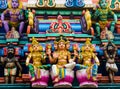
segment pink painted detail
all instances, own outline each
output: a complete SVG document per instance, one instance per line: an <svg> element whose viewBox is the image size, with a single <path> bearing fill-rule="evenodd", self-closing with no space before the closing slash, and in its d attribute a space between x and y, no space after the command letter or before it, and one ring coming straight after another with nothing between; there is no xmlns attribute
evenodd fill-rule
<svg viewBox="0 0 120 89"><path fill-rule="evenodd" d="M68 82L60 81L62 82L56 83L55 82L54 87L62 85L71 86L72 88L72 84Z"/></svg>
<svg viewBox="0 0 120 89"><path fill-rule="evenodd" d="M61 79L60 79L58 83L54 83L56 84L59 85L57 84L62 84L66 83L67 84L71 84L72 83L74 78L70 76L67 75L65 78ZM51 78L54 80L55 78L56 77Z"/></svg>
<svg viewBox="0 0 120 89"><path fill-rule="evenodd" d="M76 76L80 85L80 86L87 85L92 85L98 87L98 83L94 81L93 82L92 75L89 80L87 77L87 75L86 70L82 70L84 71L79 72L81 71L77 71Z"/></svg>
<svg viewBox="0 0 120 89"><path fill-rule="evenodd" d="M59 82L67 82L72 83L72 82L74 78L70 76L66 76L66 77L60 80Z"/></svg>
<svg viewBox="0 0 120 89"><path fill-rule="evenodd" d="M89 85L92 85L98 87L98 84L95 82L88 81L80 83L79 87L80 86Z"/></svg>
<svg viewBox="0 0 120 89"><path fill-rule="evenodd" d="M40 82L34 82L33 81L32 86L38 85L45 86L47 87L47 83L42 81L38 81Z"/></svg>
<svg viewBox="0 0 120 89"><path fill-rule="evenodd" d="M36 80L32 82L32 86L37 85L47 86L49 78L50 77L44 76L43 75L40 79L36 79Z"/></svg>

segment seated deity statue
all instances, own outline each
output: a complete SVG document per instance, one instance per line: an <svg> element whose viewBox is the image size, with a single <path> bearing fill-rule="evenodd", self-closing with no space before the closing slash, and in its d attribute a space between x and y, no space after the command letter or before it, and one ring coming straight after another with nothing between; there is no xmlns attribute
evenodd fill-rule
<svg viewBox="0 0 120 89"><path fill-rule="evenodd" d="M24 11L23 13L22 2L19 0L10 0L8 4L8 8L4 11L3 12L1 15L1 20L4 26L6 33L10 31L11 29L11 27L15 27L17 29L19 26L19 34L22 35L22 33L24 26L24 20L23 22L24 18L24 13L23 15ZM8 17L7 21L6 19L6 14Z"/></svg>
<svg viewBox="0 0 120 89"><path fill-rule="evenodd" d="M107 6L109 6L106 0L99 0L99 6L101 6L97 9L96 10L93 16L93 18L97 20L97 23L94 24L96 25L95 28L96 32L98 33L95 35L99 37L101 32L101 31L105 30L106 25L112 33L113 33L115 29L115 25L117 21L117 15ZM108 18L109 16L113 17L113 22L112 20L109 24Z"/></svg>
<svg viewBox="0 0 120 89"><path fill-rule="evenodd" d="M90 43L90 39L88 38L83 46L82 45L81 51L78 57L78 62L81 63L82 61L82 64L76 64L77 71L76 74L78 80L80 85L80 87L98 87L97 82L97 75L98 67L100 64L99 60L98 59L98 58L94 52L95 51L95 47Z"/></svg>
<svg viewBox="0 0 120 89"><path fill-rule="evenodd" d="M54 45L55 49L53 53L51 53L51 49L49 46L49 48L46 52L50 61L50 63L52 63L53 64L51 70L51 75L54 85L54 87L58 88L59 86L59 88L62 87L72 87L72 83L74 78L74 73L73 69L74 69L76 63L74 61L76 57L75 55L72 59L71 56L71 54L69 50L69 47L70 41L68 41L65 37L61 36L59 38L54 41Z"/></svg>
<svg viewBox="0 0 120 89"><path fill-rule="evenodd" d="M32 39L32 43L30 48L30 52L27 57L26 62L26 67L27 65L29 69L30 79L32 83L32 87L37 87L38 88L43 87L41 88L46 87L48 86L49 75L49 73L48 69L50 68L50 64L44 64L46 61L46 56L44 52L43 51L43 47L38 43L40 42L36 42L38 41L33 37ZM30 63L30 60L32 60L32 63Z"/></svg>

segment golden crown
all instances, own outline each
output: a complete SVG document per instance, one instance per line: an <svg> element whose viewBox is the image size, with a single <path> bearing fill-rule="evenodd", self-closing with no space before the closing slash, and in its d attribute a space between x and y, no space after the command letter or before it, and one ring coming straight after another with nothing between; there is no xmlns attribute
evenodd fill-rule
<svg viewBox="0 0 120 89"><path fill-rule="evenodd" d="M91 43L90 40L91 42L90 38L87 38L85 44L91 44Z"/></svg>
<svg viewBox="0 0 120 89"><path fill-rule="evenodd" d="M63 36L61 36L59 42L58 40L58 44L60 42L64 42L65 44L65 39L64 41Z"/></svg>
<svg viewBox="0 0 120 89"><path fill-rule="evenodd" d="M67 39L66 44L69 44L71 42L66 38Z"/></svg>
<svg viewBox="0 0 120 89"><path fill-rule="evenodd" d="M32 45L39 44L39 43L36 38L32 37Z"/></svg>

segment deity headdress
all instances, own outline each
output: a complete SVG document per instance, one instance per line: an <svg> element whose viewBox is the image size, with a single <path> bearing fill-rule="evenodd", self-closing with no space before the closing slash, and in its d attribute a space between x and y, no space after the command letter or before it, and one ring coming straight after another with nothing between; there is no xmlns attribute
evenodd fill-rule
<svg viewBox="0 0 120 89"><path fill-rule="evenodd" d="M32 45L34 45L39 44L39 43L36 38L32 37Z"/></svg>
<svg viewBox="0 0 120 89"><path fill-rule="evenodd" d="M65 43L66 42L63 36L60 36L60 38L58 42L58 43L63 42Z"/></svg>
<svg viewBox="0 0 120 89"><path fill-rule="evenodd" d="M82 46L81 51L84 52L85 50L85 46L88 45L90 46L90 49L91 53L94 49L94 48L90 41L90 38L87 38L85 44Z"/></svg>
<svg viewBox="0 0 120 89"><path fill-rule="evenodd" d="M12 43L8 43L8 46L7 46L9 50L9 48L12 49L10 48L14 49L14 45Z"/></svg>
<svg viewBox="0 0 120 89"><path fill-rule="evenodd" d="M19 5L18 7L20 10L23 6L21 0L18 0ZM10 0L8 3L8 8L12 8L12 3L11 5L12 1L13 0Z"/></svg>
<svg viewBox="0 0 120 89"><path fill-rule="evenodd" d="M66 37L66 44L70 44L70 42Z"/></svg>
<svg viewBox="0 0 120 89"><path fill-rule="evenodd" d="M90 39L91 38L87 38L85 44L86 46L86 44L90 45L91 44Z"/></svg>
<svg viewBox="0 0 120 89"><path fill-rule="evenodd" d="M33 51L33 47L32 46L37 45L38 45L39 49L40 52L41 50L42 52L43 48L39 43L36 38L32 37L32 45L30 48L31 53Z"/></svg>
<svg viewBox="0 0 120 89"><path fill-rule="evenodd" d="M62 35L59 36L61 37L56 38L56 41L55 39L54 44L59 44L57 43L64 42L66 44L70 43L70 42L67 38Z"/></svg>

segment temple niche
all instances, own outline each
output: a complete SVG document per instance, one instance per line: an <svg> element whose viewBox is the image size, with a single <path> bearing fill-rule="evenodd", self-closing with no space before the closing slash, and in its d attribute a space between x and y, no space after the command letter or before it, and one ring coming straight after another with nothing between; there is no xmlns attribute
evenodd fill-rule
<svg viewBox="0 0 120 89"><path fill-rule="evenodd" d="M120 34L120 0L0 0L0 89L4 88L24 88L28 89L35 88L103 88L107 89L112 87L120 89L120 70L119 72L120 66Z"/></svg>

